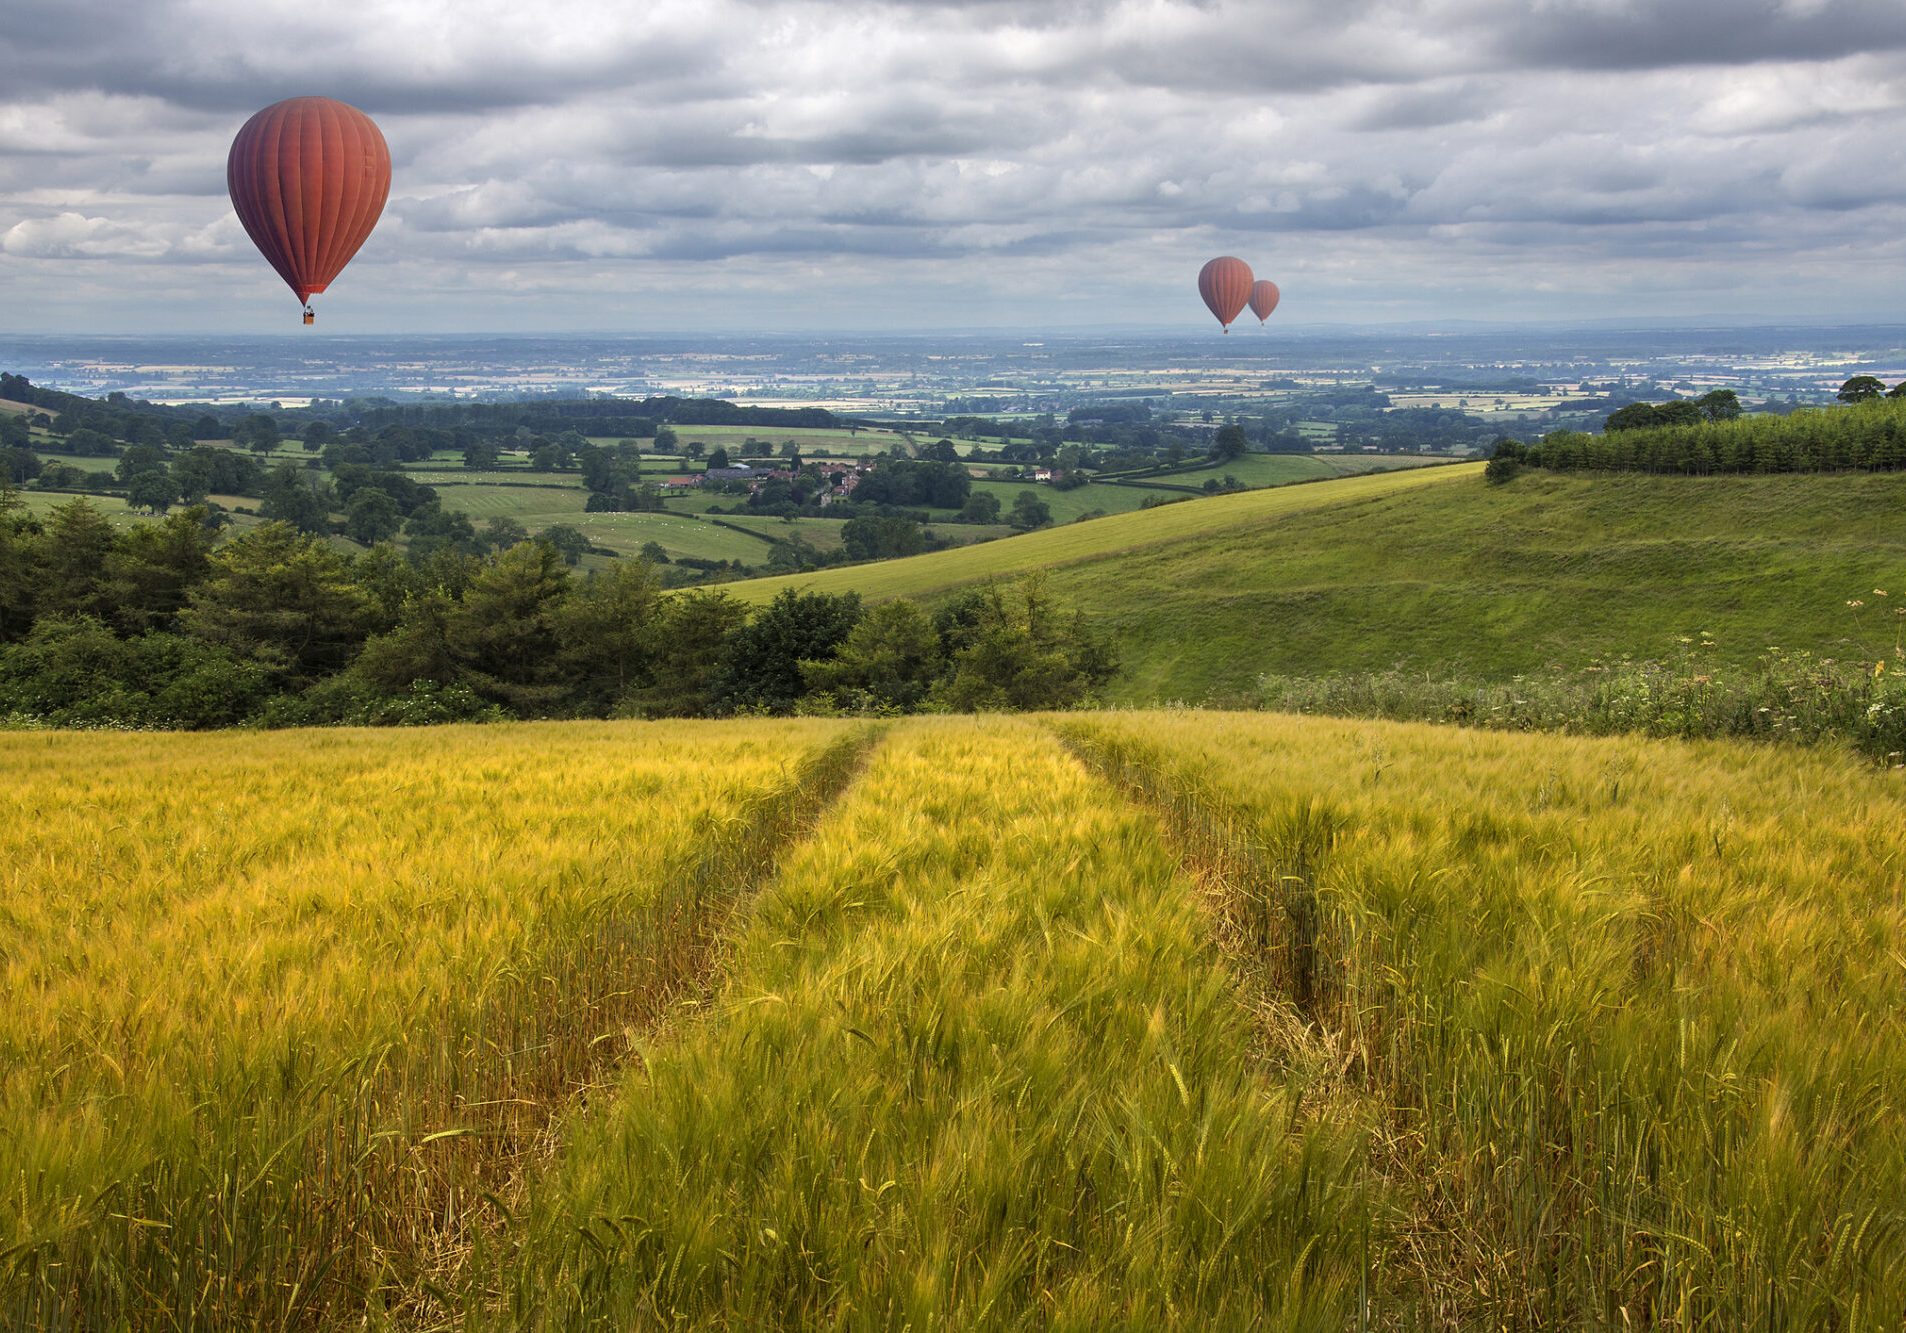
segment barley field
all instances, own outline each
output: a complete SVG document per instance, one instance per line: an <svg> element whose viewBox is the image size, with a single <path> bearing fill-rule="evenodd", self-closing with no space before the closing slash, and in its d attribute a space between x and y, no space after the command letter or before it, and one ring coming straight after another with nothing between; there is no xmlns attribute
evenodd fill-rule
<svg viewBox="0 0 1906 1333"><path fill-rule="evenodd" d="M47 1328L1898 1328L1906 1314L1906 884L1906 778L1827 749L1520 735L1260 714L1153 712L850 722L820 719L178 735L0 733L0 1191L0 1326Z"/></svg>
<svg viewBox="0 0 1906 1333"><path fill-rule="evenodd" d="M227 1327L332 1322L431 1281L559 1103L695 982L726 906L839 777L852 733L841 724L561 725L407 733L311 732L272 737L0 734L0 994L0 1174L10 1206L0 1213L0 1323L10 1327Z"/></svg>
<svg viewBox="0 0 1906 1333"><path fill-rule="evenodd" d="M1226 936L1279 1009L1303 1014L1302 1050L1328 1090L1369 1116L1369 1169L1400 1221L1380 1243L1391 1315L1454 1327L1895 1328L1906 1310L1906 1007L1906 781L1835 753L1737 745L1515 737L1420 725L1348 723L1263 715L1130 715L1064 725L1077 753L1172 826L1189 864L1214 892Z"/></svg>

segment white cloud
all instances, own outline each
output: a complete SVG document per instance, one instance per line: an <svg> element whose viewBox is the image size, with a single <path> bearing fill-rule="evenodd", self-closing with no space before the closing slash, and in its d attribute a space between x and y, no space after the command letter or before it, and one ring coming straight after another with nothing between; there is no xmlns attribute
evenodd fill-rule
<svg viewBox="0 0 1906 1333"><path fill-rule="evenodd" d="M20 221L0 235L0 252L13 257L47 259L143 259L161 256L170 248L168 241L135 227L128 226L104 217L89 216L76 212L64 212L51 216Z"/></svg>
<svg viewBox="0 0 1906 1333"><path fill-rule="evenodd" d="M1743 13L1725 0L1354 0L1126 0L1041 4L788 0L567 0L535 7L495 0L376 0L344 14L286 0L70 0L0 26L0 294L40 293L35 318L115 323L130 310L177 312L181 284L213 284L240 304L197 303L189 317L238 323L278 280L251 252L224 199L224 152L246 113L278 97L317 90L358 102L381 122L397 168L381 227L331 294L382 327L467 327L471 312L443 294L490 291L483 327L548 327L554 321L754 320L918 325L927 310L991 311L1008 323L1086 307L1111 320L1195 318L1187 277L1209 251L1259 255L1287 285L1286 319L1512 314L1541 290L1547 313L1605 314L1609 292L1645 293L1654 313L1707 313L1727 273L1785 256L1783 284L1735 284L1731 299L1770 302L1767 315L1879 309L1906 296L1906 280L1848 260L1906 231L1906 44L1892 0L1789 0ZM753 294L746 317L705 297L729 285ZM960 297L937 305L892 295L934 290Z"/></svg>

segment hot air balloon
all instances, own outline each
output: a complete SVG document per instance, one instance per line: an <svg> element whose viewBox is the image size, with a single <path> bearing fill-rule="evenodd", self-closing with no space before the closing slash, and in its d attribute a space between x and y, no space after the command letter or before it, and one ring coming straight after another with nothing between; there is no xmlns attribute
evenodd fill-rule
<svg viewBox="0 0 1906 1333"><path fill-rule="evenodd" d="M1258 280L1252 285L1249 303L1253 313L1259 318L1261 325L1276 308L1280 298L1280 291L1276 284L1269 280Z"/></svg>
<svg viewBox="0 0 1906 1333"><path fill-rule="evenodd" d="M1227 256L1213 259L1206 263L1200 271L1198 282L1200 294L1207 306L1228 334L1228 325L1236 319L1251 296L1253 277L1250 267L1243 260Z"/></svg>
<svg viewBox="0 0 1906 1333"><path fill-rule="evenodd" d="M355 107L324 97L296 97L271 105L252 116L239 131L228 154L228 188L234 208L252 241L304 304L304 323L314 323L309 297L325 290L368 238L378 219L389 192L391 165L386 141L371 119Z"/></svg>

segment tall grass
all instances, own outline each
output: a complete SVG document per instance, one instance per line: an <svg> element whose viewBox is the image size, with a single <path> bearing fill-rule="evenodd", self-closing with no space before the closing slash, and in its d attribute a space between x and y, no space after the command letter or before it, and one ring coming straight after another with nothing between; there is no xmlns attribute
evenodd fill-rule
<svg viewBox="0 0 1906 1333"><path fill-rule="evenodd" d="M425 1300L478 1229L495 1221L495 1197L555 1111L699 980L728 906L847 776L859 744L836 724L549 726L443 730L403 737L354 732L178 738L31 734L1 735L0 1007L0 1323L13 1327L249 1327L340 1322Z"/></svg>
<svg viewBox="0 0 1906 1333"><path fill-rule="evenodd" d="M1251 1062L1252 1023L1208 946L1204 920L1148 818L1130 809L1027 723L950 718L898 727L854 789L761 897L716 1010L679 1040L648 1045L619 1101L575 1125L557 1165L534 1193L525 1240L500 1271L512 1321L536 1327L1133 1328L1337 1328L1354 1315L1363 1213L1344 1125L1315 1119Z"/></svg>
<svg viewBox="0 0 1906 1333"><path fill-rule="evenodd" d="M1773 651L1752 665L1620 661L1572 671L1554 670L1494 682L1398 669L1308 677L1267 675L1259 679L1259 696L1265 708L1279 711L1412 721L1437 721L1507 731L1556 731L1588 735L1636 734L1684 739L1734 738L1807 744L1844 744L1889 767L1906 766L1906 653L1894 649L1878 660L1853 663Z"/></svg>
<svg viewBox="0 0 1906 1333"><path fill-rule="evenodd" d="M1376 1174L1404 1220L1376 1237L1379 1323L1460 1327L1898 1328L1906 1303L1906 1027L1899 1002L1906 921L1906 796L1897 779L1828 755L1726 746L1508 736L1416 726L1253 716L1149 714L1070 721L1068 730L1085 753L1162 810L1184 848L1260 864L1244 883L1273 883L1295 835L1311 855L1303 875L1317 906L1315 1031L1332 1047L1344 1095L1368 1107Z"/></svg>
<svg viewBox="0 0 1906 1333"><path fill-rule="evenodd" d="M1179 713L905 719L864 759L866 733L836 722L601 724L188 736L0 734L0 1286L3 1328L409 1327L1254 1328L1897 1328L1906 1312L1906 778L1822 749L1550 736L1278 715Z"/></svg>

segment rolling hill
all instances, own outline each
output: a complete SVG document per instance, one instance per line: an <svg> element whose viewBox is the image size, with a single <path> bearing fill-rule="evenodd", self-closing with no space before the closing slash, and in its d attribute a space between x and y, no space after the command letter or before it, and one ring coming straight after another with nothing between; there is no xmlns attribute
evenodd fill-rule
<svg viewBox="0 0 1906 1333"><path fill-rule="evenodd" d="M1053 589L1091 612L1117 636L1127 669L1114 691L1122 701L1222 701L1246 697L1259 675L1405 667L1501 680L1554 662L1572 666L1623 655L1663 659L1707 631L1716 660L1745 663L1774 646L1831 655L1889 647L1905 623L1870 591L1887 588L1906 601L1906 474L1856 474L1707 477L1525 475L1505 487L1485 486L1478 466L1455 466L1212 498L1048 530L972 549L734 585L736 595L762 602L786 586L933 599L967 584L1046 569Z"/></svg>

